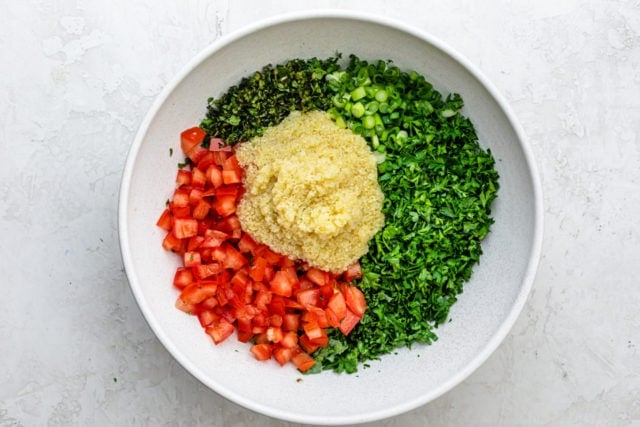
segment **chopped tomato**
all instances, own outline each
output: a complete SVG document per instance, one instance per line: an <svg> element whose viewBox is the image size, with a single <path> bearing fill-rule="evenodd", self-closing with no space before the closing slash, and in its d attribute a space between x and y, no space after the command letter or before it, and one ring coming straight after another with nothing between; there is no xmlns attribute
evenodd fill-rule
<svg viewBox="0 0 640 427"><path fill-rule="evenodd" d="M236 331L239 342L251 342L250 352L259 360L275 359L280 365L291 363L304 373L316 364L311 354L329 344L329 328L336 328L346 335L359 323L366 309L364 294L350 282L363 274L357 262L340 275L312 267L304 262L286 257L257 242L242 229L236 210L244 192L242 184L243 172L232 147L223 145L223 141L212 137L209 150L201 147L206 135L200 128L191 128L181 134L181 146L192 163L177 172L175 192L155 224L167 233L162 242L163 248L181 255L182 265L176 269L172 285L180 292L174 303L177 309L196 316L205 333L218 345Z"/></svg>
<svg viewBox="0 0 640 427"><path fill-rule="evenodd" d="M308 354L304 352L301 352L294 355L291 360L294 364L301 372L305 372L312 368L316 363L314 359Z"/></svg>
<svg viewBox="0 0 640 427"><path fill-rule="evenodd" d="M226 320L222 318L205 328L205 332L210 335L216 345L223 341L231 335L232 335L235 329L234 325Z"/></svg>
<svg viewBox="0 0 640 427"><path fill-rule="evenodd" d="M188 238L194 236L198 234L198 224L196 219L190 218L175 218L173 226L173 232L177 238L181 239Z"/></svg>
<svg viewBox="0 0 640 427"><path fill-rule="evenodd" d="M293 281L291 279L290 275L285 272L281 270L276 272L274 278L270 282L270 288L272 293L286 297L292 296Z"/></svg>
<svg viewBox="0 0 640 427"><path fill-rule="evenodd" d="M176 271L174 276L173 285L177 288L181 289L184 288L192 283L194 279L193 271L189 268L183 267L179 267Z"/></svg>
<svg viewBox="0 0 640 427"><path fill-rule="evenodd" d="M340 323L339 329L344 335L348 335L359 322L361 317L352 312L351 310L347 309L345 316Z"/></svg>
<svg viewBox="0 0 640 427"><path fill-rule="evenodd" d="M364 295L360 289L352 285L343 285L342 292L344 296L347 307L355 314L360 317L363 315L366 309L366 303Z"/></svg>
<svg viewBox="0 0 640 427"><path fill-rule="evenodd" d="M203 155L200 149L206 135L205 131L198 127L193 127L182 132L180 137L182 151L193 161L197 163L197 159Z"/></svg>
<svg viewBox="0 0 640 427"><path fill-rule="evenodd" d="M357 262L347 267L347 270L343 273L343 277L345 281L350 282L353 280L362 278L362 272L360 264Z"/></svg>
<svg viewBox="0 0 640 427"><path fill-rule="evenodd" d="M170 211L167 207L162 213L158 220L157 219L156 225L166 231L170 231L172 227L172 222L171 213Z"/></svg>
<svg viewBox="0 0 640 427"><path fill-rule="evenodd" d="M256 359L262 361L270 359L272 353L272 349L271 345L267 344L256 344L249 349Z"/></svg>
<svg viewBox="0 0 640 427"><path fill-rule="evenodd" d="M342 320L346 314L346 310L347 308L345 300L343 293L339 292L335 292L329 300L327 305L327 309L329 309L337 316L338 320Z"/></svg>

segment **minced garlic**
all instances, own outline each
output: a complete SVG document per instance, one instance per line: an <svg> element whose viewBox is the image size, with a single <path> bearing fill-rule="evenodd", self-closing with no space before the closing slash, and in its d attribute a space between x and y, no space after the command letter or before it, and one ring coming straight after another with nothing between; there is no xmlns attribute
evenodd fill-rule
<svg viewBox="0 0 640 427"><path fill-rule="evenodd" d="M242 226L256 241L266 244L275 251L295 259L301 259L318 268L334 272L341 272L367 252L369 240L382 228L384 220L382 209L383 196L377 180L377 161L364 139L350 130L338 128L326 112L314 111L307 113L293 112L279 125L266 129L263 135L239 146L237 153L238 160L245 169L245 193L239 204L237 212Z"/></svg>

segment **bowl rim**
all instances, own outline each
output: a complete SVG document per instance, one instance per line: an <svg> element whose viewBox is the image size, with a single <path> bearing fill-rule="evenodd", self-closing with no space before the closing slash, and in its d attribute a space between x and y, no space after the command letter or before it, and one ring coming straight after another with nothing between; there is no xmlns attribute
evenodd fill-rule
<svg viewBox="0 0 640 427"><path fill-rule="evenodd" d="M253 22L216 39L193 57L169 82L156 97L141 123L128 153L122 175L118 199L118 232L121 256L130 289L145 320L164 347L187 371L220 396L253 411L272 417L293 422L335 425L370 422L395 416L419 407L445 394L463 381L479 368L500 345L514 325L526 302L534 281L540 259L543 237L543 201L541 181L533 153L523 130L507 101L490 80L471 62L442 40L425 31L397 19L363 11L336 9L309 9L300 11L284 13ZM469 72L488 92L504 113L517 136L528 168L533 191L534 221L530 255L518 295L510 311L494 334L472 360L462 369L432 391L402 404L376 410L366 414L343 416L303 416L271 408L243 397L213 383L202 375L200 370L185 359L155 321L137 280L130 250L129 231L127 221L128 201L131 179L141 145L152 121L167 98L183 80L189 74L212 54L248 34L271 27L298 21L333 18L373 23L401 31L425 41L449 56Z"/></svg>

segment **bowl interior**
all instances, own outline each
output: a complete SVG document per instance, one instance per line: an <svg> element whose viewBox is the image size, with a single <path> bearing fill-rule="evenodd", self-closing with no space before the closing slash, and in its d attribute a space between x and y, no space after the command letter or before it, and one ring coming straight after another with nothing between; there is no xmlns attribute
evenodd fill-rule
<svg viewBox="0 0 640 427"><path fill-rule="evenodd" d="M523 304L529 289L537 260L540 237L540 195L530 156L516 125L495 93L463 58L450 54L438 40L386 21L343 14L315 15L278 20L253 27L214 45L195 59L159 98L147 117L132 148L125 171L121 195L120 228L123 258L132 289L146 319L163 344L186 369L218 393L248 408L277 418L317 424L361 422L391 416L419 406L440 395L461 381L486 359L508 332ZM337 52L356 54L363 59L391 59L403 69L413 69L423 74L444 94L454 91L460 93L465 101L464 112L475 124L482 146L490 148L496 159L501 185L493 210L495 224L483 244L484 253L470 281L451 312L452 321L436 330L440 340L430 346L415 346L384 357L353 375L325 373L305 376L296 372L292 366L281 368L275 362L264 364L255 361L244 344L229 340L215 347L199 326L197 319L176 310L173 305L178 294L170 284L179 260L160 246L165 233L154 224L173 190L177 163L181 161L179 134L185 128L197 125L204 116L207 97L219 94L248 74L269 63L275 64L292 58L332 56Z"/></svg>

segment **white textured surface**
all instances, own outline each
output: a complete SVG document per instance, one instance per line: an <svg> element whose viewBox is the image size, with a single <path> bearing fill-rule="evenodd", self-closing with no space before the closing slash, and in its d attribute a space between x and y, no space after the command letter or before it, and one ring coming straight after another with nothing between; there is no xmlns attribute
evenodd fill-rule
<svg viewBox="0 0 640 427"><path fill-rule="evenodd" d="M474 2L409 1L398 3L378 0L301 2L297 1L127 1L107 2L35 0L30 2L5 2L0 19L0 267L4 306L0 313L0 425L160 425L193 424L232 425L290 425L240 409L204 387L172 360L143 320L128 288L118 250L116 217L118 188L126 153L142 119L158 92L195 53L222 35L254 21L286 11L325 7L368 10L400 19L438 36L475 63L509 100L529 137L541 173L546 204L543 255L530 299L511 334L489 360L466 381L436 401L401 416L370 425L441 425L588 424L627 425L640 422L640 284L636 270L640 257L640 37L640 1L600 1Z"/></svg>

